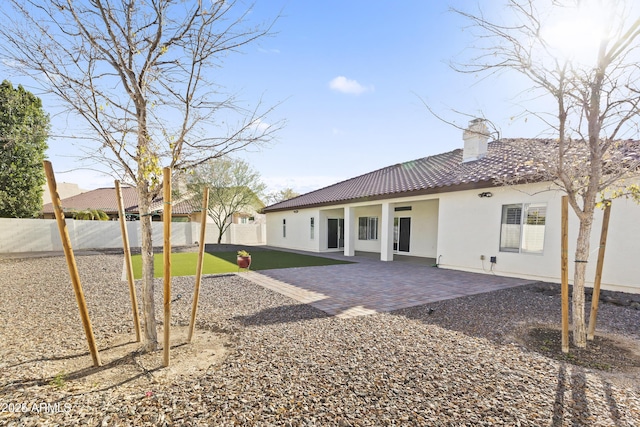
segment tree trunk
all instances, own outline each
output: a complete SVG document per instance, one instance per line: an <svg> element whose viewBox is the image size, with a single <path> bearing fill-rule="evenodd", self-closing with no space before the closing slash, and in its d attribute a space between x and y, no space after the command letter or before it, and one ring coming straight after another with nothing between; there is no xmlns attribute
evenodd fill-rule
<svg viewBox="0 0 640 427"><path fill-rule="evenodd" d="M218 239L218 244L220 244L223 237L226 231L230 228L231 224L232 223L227 223L225 218L225 223L220 227L218 227L218 234L219 232Z"/></svg>
<svg viewBox="0 0 640 427"><path fill-rule="evenodd" d="M585 282L587 263L589 256L590 238L593 220L593 215L586 215L580 220L576 251L575 252L575 259L574 280L572 294L573 341L574 345L579 348L586 348L586 342L585 300Z"/></svg>
<svg viewBox="0 0 640 427"><path fill-rule="evenodd" d="M147 351L154 351L158 349L157 328L155 313L154 290L154 258L152 240L152 233L150 209L151 199L148 184L141 182L138 185L139 206L141 229L141 246L142 268L142 294L144 327L144 337L145 335L144 348Z"/></svg>

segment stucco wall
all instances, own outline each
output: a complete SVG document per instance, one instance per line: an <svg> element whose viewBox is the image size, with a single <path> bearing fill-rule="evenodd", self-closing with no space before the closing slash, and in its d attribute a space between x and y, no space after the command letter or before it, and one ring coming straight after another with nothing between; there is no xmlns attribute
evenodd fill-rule
<svg viewBox="0 0 640 427"><path fill-rule="evenodd" d="M266 239L269 246L279 247L317 252L319 249L319 241L322 234L321 216L318 210L314 209L300 209L296 214L292 211L270 213L267 216ZM315 218L315 222L314 239L311 238L310 221L311 216ZM283 220L286 220L286 237L283 236ZM325 229L324 234L327 234Z"/></svg>
<svg viewBox="0 0 640 427"><path fill-rule="evenodd" d="M442 194L439 205L439 223L438 254L440 267L557 282L560 274L561 195L560 191L545 191L545 185L525 185L512 188L507 187L491 189L492 198L479 198L477 190ZM630 201L622 199L613 201L602 281L603 288L640 292L640 276L636 264L640 256L640 207ZM547 203L544 249L542 254L500 252L500 226L502 205L534 202ZM587 269L587 279L591 284L594 280L603 212L597 210L591 238L591 252ZM574 270L574 257L578 228L578 219L569 207L569 278L572 279ZM497 262L493 267L489 261L490 256L497 256ZM481 254L485 256L484 262L480 258Z"/></svg>

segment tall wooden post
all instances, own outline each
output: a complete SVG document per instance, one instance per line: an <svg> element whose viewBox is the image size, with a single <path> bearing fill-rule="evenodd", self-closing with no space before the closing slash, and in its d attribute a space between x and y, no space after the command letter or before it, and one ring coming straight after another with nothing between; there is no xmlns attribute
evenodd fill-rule
<svg viewBox="0 0 640 427"><path fill-rule="evenodd" d="M94 336L86 303L74 255L72 248L60 199L57 190L57 186L51 163L45 160L43 163L56 219L72 283L87 341L94 366L98 367L102 365Z"/></svg>
<svg viewBox="0 0 640 427"><path fill-rule="evenodd" d="M561 289L562 323L562 353L569 353L569 323L568 270L568 196L562 196L561 205Z"/></svg>
<svg viewBox="0 0 640 427"><path fill-rule="evenodd" d="M141 342L141 329L139 317L138 308L135 285L128 234L126 219L120 184L119 180L115 180L115 186L119 218L123 243L124 257L128 282L129 284L130 296L132 307L134 325L136 333L136 341Z"/></svg>
<svg viewBox="0 0 640 427"><path fill-rule="evenodd" d="M610 214L611 201L605 201L605 205L601 233L600 244L597 262L596 272L593 291L592 292L592 299L587 338L589 341L594 339L597 317L601 283L606 244Z"/></svg>
<svg viewBox="0 0 640 427"><path fill-rule="evenodd" d="M205 242L208 205L209 195L209 188L205 187L203 193L203 200L201 214L201 224L199 245L199 251L196 275L193 300L192 305L192 312L187 341L189 343L191 342L195 325L199 296L203 264Z"/></svg>
<svg viewBox="0 0 640 427"><path fill-rule="evenodd" d="M171 305L171 225L172 215L171 192L171 168L165 167L163 170L163 199L164 205L163 214L164 236L163 252L164 270L164 334L163 357L163 363L164 367L169 367L170 335Z"/></svg>

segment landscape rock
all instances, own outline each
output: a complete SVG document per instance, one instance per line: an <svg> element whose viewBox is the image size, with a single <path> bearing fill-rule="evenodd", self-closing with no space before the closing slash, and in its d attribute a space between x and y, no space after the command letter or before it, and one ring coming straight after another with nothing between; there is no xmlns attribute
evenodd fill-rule
<svg viewBox="0 0 640 427"><path fill-rule="evenodd" d="M211 362L201 370L160 368L161 351L147 356L136 352L127 282L122 282L122 255L79 256L77 262L98 346L109 366L93 369L64 257L0 261L0 290L2 294L0 340L0 424L11 426L36 425L99 425L104 426L211 425L370 426L393 425L555 425L632 426L640 424L640 388L600 372L551 359L522 347L512 335L519 325L560 323L559 299L525 286L400 310L346 319L337 318L246 281L240 275L208 276L203 277L196 327L202 334L198 359ZM598 330L640 341L640 311L608 304L601 306ZM183 296L172 305L171 327L180 332L189 325L194 277L173 278L171 294ZM193 344L179 343L172 346L172 364L179 365L179 359L193 357ZM162 319L162 280L155 282L157 319ZM121 358L108 359L120 350Z"/></svg>

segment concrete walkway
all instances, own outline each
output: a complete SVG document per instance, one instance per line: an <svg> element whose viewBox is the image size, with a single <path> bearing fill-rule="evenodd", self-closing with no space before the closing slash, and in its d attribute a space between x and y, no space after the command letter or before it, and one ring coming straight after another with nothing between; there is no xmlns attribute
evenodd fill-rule
<svg viewBox="0 0 640 427"><path fill-rule="evenodd" d="M532 282L528 280L501 277L490 274L481 274L441 269L432 266L430 259L422 263L414 261L408 262L401 261L383 262L367 256L345 257L341 255L330 255L330 257L354 261L356 263L327 266L264 270L258 272L239 273L239 275L260 285L288 296L302 303L309 304L329 314L339 317L350 317L380 312L386 312L428 303L523 285Z"/></svg>

